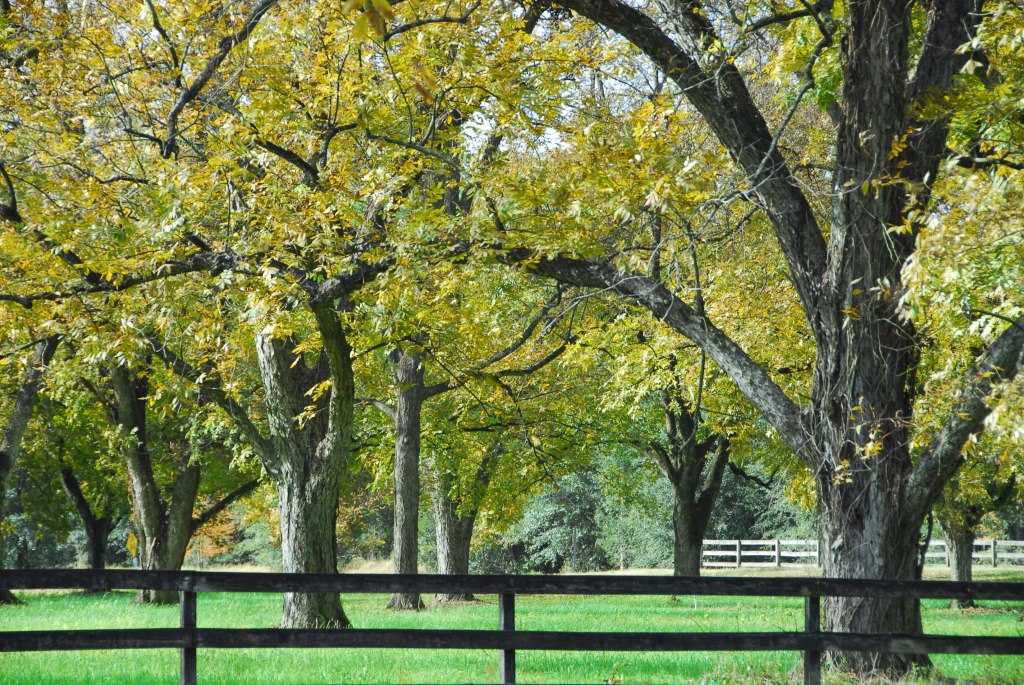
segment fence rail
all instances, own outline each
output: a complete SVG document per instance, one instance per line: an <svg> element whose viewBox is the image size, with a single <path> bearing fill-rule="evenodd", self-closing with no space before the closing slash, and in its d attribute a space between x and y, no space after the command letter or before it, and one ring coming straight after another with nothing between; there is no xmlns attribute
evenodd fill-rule
<svg viewBox="0 0 1024 685"><path fill-rule="evenodd" d="M704 540L702 555L702 567L764 567L790 565L821 565L818 541L809 539L801 540ZM1024 541L993 539L975 540L972 552L972 562L977 565L1024 564ZM946 542L942 540L931 540L925 556L926 563L950 564L950 553Z"/></svg>
<svg viewBox="0 0 1024 685"><path fill-rule="evenodd" d="M194 685L197 681L196 649L213 648L359 648L500 649L499 682L514 683L516 650L615 651L801 651L804 656L804 684L820 684L822 651L859 651L905 654L943 653L1024 655L1024 637L1000 637L929 635L886 635L822 632L819 607L822 597L928 598L1024 601L1024 583L891 581L802 578L686 578L639 576L475 576L137 571L36 570L28 571L0 571L0 589L168 590L181 592L181 627L166 629L0 631L0 652L160 648L181 649L180 683ZM390 593L398 592L498 594L498 630L236 629L196 627L197 594L204 592L289 592ZM603 595L712 595L804 597L804 631L752 633L518 631L515 627L515 596L526 594Z"/></svg>

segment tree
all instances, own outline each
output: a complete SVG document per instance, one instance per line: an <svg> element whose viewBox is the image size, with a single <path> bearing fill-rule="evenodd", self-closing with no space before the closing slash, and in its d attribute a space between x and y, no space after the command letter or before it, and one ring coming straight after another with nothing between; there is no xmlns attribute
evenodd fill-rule
<svg viewBox="0 0 1024 685"><path fill-rule="evenodd" d="M29 433L25 448L30 457L22 463L36 487L34 495L22 497L24 507L34 515L45 520L49 527L59 528L59 521L65 519L69 505L77 515L84 534L83 560L89 569L102 570L107 565L109 538L114 529L129 519L131 507L125 484L125 474L116 451L106 449L104 436L106 419L91 393L77 392L70 396L61 392L61 373L65 368L50 376L51 383L40 402L39 411ZM52 495L62 489L67 497L66 501L59 500ZM56 393L71 402L70 406L54 399Z"/></svg>
<svg viewBox="0 0 1024 685"><path fill-rule="evenodd" d="M428 277L413 272L414 279L406 282L394 305L408 315L407 336L388 353L395 396L394 405L375 399L362 400L384 412L394 424L394 564L396 573L417 573L420 488L420 464L424 409L432 399L461 390L479 402L484 389L473 389L476 385L499 387L515 402L514 378L521 385L564 353L572 341L571 326L565 335L554 336L562 293L560 288L545 302L534 303L537 293L509 279L488 285L486 277L467 282L456 280L444 285L445 279L459 279L460 273L436 267ZM442 463L451 459L431 458L433 473L431 493L437 534L438 567L441 573L469 573L469 548L476 512L451 499L457 484L456 466ZM503 449L494 446L476 467L476 485L486 491L493 461ZM482 314L481 300L492 299L498 289L517 298L516 306ZM416 593L394 593L387 608L419 610L424 605ZM517 334L499 349L493 352L493 336L507 330ZM405 331L393 308L389 313L389 325ZM518 331L519 317L533 307L537 310ZM426 379L428 358L440 379ZM429 277L441 292L423 286ZM444 602L468 597L439 595ZM446 449L460 441L444 440ZM449 430L460 430L449 421Z"/></svg>
<svg viewBox="0 0 1024 685"><path fill-rule="evenodd" d="M904 308L904 268L913 257L929 210L933 187L957 169L946 164L950 126L959 114L938 104L963 81L958 75L975 53L959 49L969 42L993 61L999 32L1009 30L1004 19L984 42L975 42L983 16L970 1L937 3L926 8L880 0L857 0L834 15L832 3L766 17L753 5L746 18L699 3L660 3L639 8L614 0L567 0L559 4L623 37L673 82L731 158L741 177L725 200L747 198L769 221L815 348L813 379L807 402L800 407L768 372L729 335L662 283L609 252L594 256L594 239L585 249L536 250L516 235L517 215L507 212L494 221L505 261L524 262L532 272L569 284L612 290L634 301L699 346L720 366L815 475L826 576L905 579L914 578L918 531L925 516L961 463L964 443L981 430L995 393L1020 370L1024 319L1017 318L993 333L962 380L959 396L946 408L944 424L917 449L912 448L916 372L922 349L926 346ZM825 165L831 190L828 208L806 191L793 170L801 165L785 145L788 124L816 83L815 64L827 53L839 49L837 105L832 139L836 157ZM782 26L813 46L791 103L773 130L751 92L752 76L741 53L747 38ZM825 627L839 631L913 633L921 631L918 601L882 599L866 601L837 598L825 604ZM856 654L846 659L856 670L907 669L910 659ZM585 197L574 207L575 223L603 221L587 210ZM794 75L786 73L778 90L790 93ZM974 164L999 166L998 151ZM573 199L554 198L547 207L563 207ZM657 250L635 239L630 244L646 251Z"/></svg>
<svg viewBox="0 0 1024 685"><path fill-rule="evenodd" d="M59 341L58 336L48 336L34 343L34 354L27 362L13 404L11 411L3 430L2 442L0 442L0 525L3 525L3 515L5 508L6 479L22 449L22 439L38 399L41 381L47 365L51 362ZM0 592L0 604L17 603L16 599L10 591L6 589ZM5 536L0 529L0 563L5 558L3 545Z"/></svg>
<svg viewBox="0 0 1024 685"><path fill-rule="evenodd" d="M176 422L177 417L165 415L156 427L148 418L147 406L152 403L149 369L141 370L116 362L106 370L112 393L96 390L99 400L105 404L114 430L114 441L123 458L131 487L134 526L139 548L141 568L148 570L180 570L190 541L197 530L210 521L221 511L256 488L258 480L250 479L224 495L207 509L194 516L203 468L199 455L206 450ZM175 603L179 600L175 592L144 590L139 595L140 602ZM168 487L161 487L158 471L160 465L168 472Z"/></svg>

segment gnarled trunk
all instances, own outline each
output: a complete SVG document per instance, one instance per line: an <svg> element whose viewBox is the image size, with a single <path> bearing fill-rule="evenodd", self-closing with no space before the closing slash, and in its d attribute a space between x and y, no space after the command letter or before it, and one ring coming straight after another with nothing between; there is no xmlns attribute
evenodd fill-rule
<svg viewBox="0 0 1024 685"><path fill-rule="evenodd" d="M399 348L393 351L389 357L393 367L393 375L397 390L397 400L395 408L395 444L394 479L395 492L393 560L395 573L412 575L418 573L418 517L420 493L419 461L420 457L422 407L425 398L424 369L418 355L406 353ZM425 605L418 593L394 593L389 600L386 608L402 610L422 610Z"/></svg>
<svg viewBox="0 0 1024 685"><path fill-rule="evenodd" d="M271 436L269 441L261 440L251 428L254 440L261 447L261 459L278 489L281 525L283 566L286 573L337 573L336 529L338 500L345 459L350 451L354 405L354 381L351 364L351 351L337 312L326 303L312 307L324 345L315 365L309 366L294 352L295 340L278 338L270 328L257 336L256 345ZM288 628L349 627L350 622L342 608L338 593L285 593L282 626ZM327 406L316 406L311 418L299 423L309 403L308 390L326 380L332 380L331 393L317 400Z"/></svg>
<svg viewBox="0 0 1024 685"><path fill-rule="evenodd" d="M916 580L919 554L920 519L909 525L903 508L895 497L900 489L888 487L885 473L864 472L852 477L861 479L855 484L818 478L820 531L820 544L824 577L831 578ZM825 599L823 610L824 629L828 631L883 634L919 634L921 630L920 603L913 599L837 597ZM835 660L861 674L904 672L912 664L929 664L928 657L851 652L833 656Z"/></svg>
<svg viewBox="0 0 1024 685"><path fill-rule="evenodd" d="M335 531L341 471L312 469L306 473L284 473L278 486L280 510L283 569L284 573L336 573L337 552ZM351 624L343 610L338 593L285 593L284 598L282 625L289 628L330 628L347 627Z"/></svg>

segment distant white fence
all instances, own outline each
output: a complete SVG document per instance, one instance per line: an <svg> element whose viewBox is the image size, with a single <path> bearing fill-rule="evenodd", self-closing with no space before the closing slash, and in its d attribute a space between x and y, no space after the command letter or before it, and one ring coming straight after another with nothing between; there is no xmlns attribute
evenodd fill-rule
<svg viewBox="0 0 1024 685"><path fill-rule="evenodd" d="M703 567L764 567L788 565L820 565L820 556L817 540L795 540L777 539L773 540L705 540L703 544L702 563ZM975 565L1024 564L1024 541L991 539L993 540L975 540L972 558ZM926 563L950 564L949 552L945 541L932 539L925 557Z"/></svg>

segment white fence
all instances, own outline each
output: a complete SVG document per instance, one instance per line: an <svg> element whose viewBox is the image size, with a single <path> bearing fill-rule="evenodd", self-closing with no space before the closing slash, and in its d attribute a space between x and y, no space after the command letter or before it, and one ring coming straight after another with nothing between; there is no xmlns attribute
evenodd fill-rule
<svg viewBox="0 0 1024 685"><path fill-rule="evenodd" d="M704 540L701 564L706 567L761 567L791 565L821 565L817 540L777 540ZM1024 564L1024 541L991 539L993 540L975 540L972 558L976 565ZM950 559L946 542L941 540L932 540L925 556L926 563L950 564Z"/></svg>

